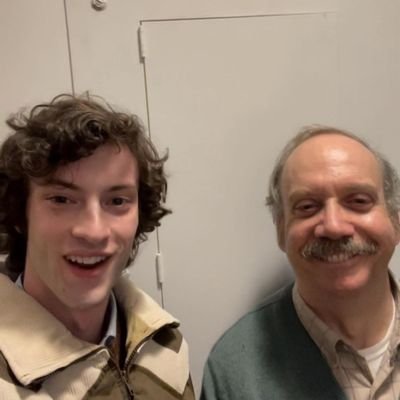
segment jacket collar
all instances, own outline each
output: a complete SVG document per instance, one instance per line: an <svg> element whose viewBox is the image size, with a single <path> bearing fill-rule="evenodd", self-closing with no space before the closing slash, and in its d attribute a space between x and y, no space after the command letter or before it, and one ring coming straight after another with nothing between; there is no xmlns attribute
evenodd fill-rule
<svg viewBox="0 0 400 400"><path fill-rule="evenodd" d="M138 288L127 278L121 278L117 283L114 290L118 302L124 311L127 323L127 345L128 357L132 353L147 339L164 326L169 325L174 327L179 326L179 321L166 311L159 306L153 299L144 292Z"/></svg>
<svg viewBox="0 0 400 400"><path fill-rule="evenodd" d="M30 296L20 289L5 275L0 275L0 302L3 310L0 314L0 350L15 376L22 384L27 385L33 381L58 369L64 367L94 350L96 346L77 339L56 319L45 309Z"/></svg>
<svg viewBox="0 0 400 400"><path fill-rule="evenodd" d="M16 379L24 385L28 385L34 381L67 366L90 353L103 348L103 346L91 344L75 337L67 330L65 326L30 296L14 284L7 276L0 274L0 303L2 307L0 314L0 351L6 360ZM147 338L164 325L178 325L178 321L165 311L155 302L126 278L121 278L115 288L117 300L125 313L127 321L127 336L128 356Z"/></svg>

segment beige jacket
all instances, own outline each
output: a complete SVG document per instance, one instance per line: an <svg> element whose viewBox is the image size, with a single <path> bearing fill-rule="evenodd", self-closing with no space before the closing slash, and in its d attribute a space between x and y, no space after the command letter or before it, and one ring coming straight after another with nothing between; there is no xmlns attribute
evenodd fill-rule
<svg viewBox="0 0 400 400"><path fill-rule="evenodd" d="M188 347L177 328L178 322L143 292L138 289L126 278L121 278L114 290L119 304L125 312L127 324L127 357L123 371L111 359L108 348L91 344L76 338L56 319L45 309L11 281L7 276L0 274L0 400L15 400L19 399L40 400L81 400L102 399L123 400L170 400L174 399L193 400L194 395L189 373L188 358Z"/></svg>

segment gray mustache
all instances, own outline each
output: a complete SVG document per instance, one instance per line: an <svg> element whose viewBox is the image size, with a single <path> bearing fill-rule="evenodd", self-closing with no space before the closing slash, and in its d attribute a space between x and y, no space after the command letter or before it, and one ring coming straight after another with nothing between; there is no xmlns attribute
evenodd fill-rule
<svg viewBox="0 0 400 400"><path fill-rule="evenodd" d="M304 246L301 253L304 258L311 258L324 259L327 257L337 255L345 255L350 257L358 255L371 255L376 253L378 248L377 244L371 241L365 242L357 242L351 238L345 238L334 240L323 238L312 241Z"/></svg>

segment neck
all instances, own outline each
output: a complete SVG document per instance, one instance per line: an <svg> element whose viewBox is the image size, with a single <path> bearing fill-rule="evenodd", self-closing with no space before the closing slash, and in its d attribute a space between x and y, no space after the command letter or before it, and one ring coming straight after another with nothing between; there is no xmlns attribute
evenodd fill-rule
<svg viewBox="0 0 400 400"><path fill-rule="evenodd" d="M91 343L99 343L102 337L104 321L106 316L107 307L108 303L100 304L89 308L91 309L78 309L72 310L62 304L57 303L56 301L50 304L42 304L40 299L35 299L40 303L72 333L76 337Z"/></svg>
<svg viewBox="0 0 400 400"><path fill-rule="evenodd" d="M31 279L29 274L25 273L24 282L24 290L30 295L58 320L76 337L91 343L100 343L102 336L104 323L106 316L107 308L110 297L99 303L85 307L71 307L63 303L46 285L32 285Z"/></svg>
<svg viewBox="0 0 400 400"><path fill-rule="evenodd" d="M103 328L106 315L107 305L106 308L100 307L102 308L94 311L92 307L90 310L79 310L69 314L68 316L56 316L74 336L82 340L92 343L99 343L102 338L104 329Z"/></svg>
<svg viewBox="0 0 400 400"><path fill-rule="evenodd" d="M391 292L389 277L381 285L377 285L373 291L369 290L361 290L354 293L344 295L320 294L310 291L305 290L299 284L299 292L303 299L318 317L331 329L338 333L343 339L347 343L356 349L362 349L372 346L380 341L385 335L390 325L393 315L393 296Z"/></svg>

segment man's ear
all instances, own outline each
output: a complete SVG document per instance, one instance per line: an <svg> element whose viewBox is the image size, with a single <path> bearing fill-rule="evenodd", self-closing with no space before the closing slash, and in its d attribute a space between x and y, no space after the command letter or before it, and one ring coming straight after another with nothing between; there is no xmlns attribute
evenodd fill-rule
<svg viewBox="0 0 400 400"><path fill-rule="evenodd" d="M286 248L285 237L285 233L284 218L281 216L276 220L275 225L276 223L277 236L278 244L280 248L284 253Z"/></svg>
<svg viewBox="0 0 400 400"><path fill-rule="evenodd" d="M396 234L397 244L399 244L400 240L400 212L398 212L396 216L397 218L395 222L395 226Z"/></svg>

